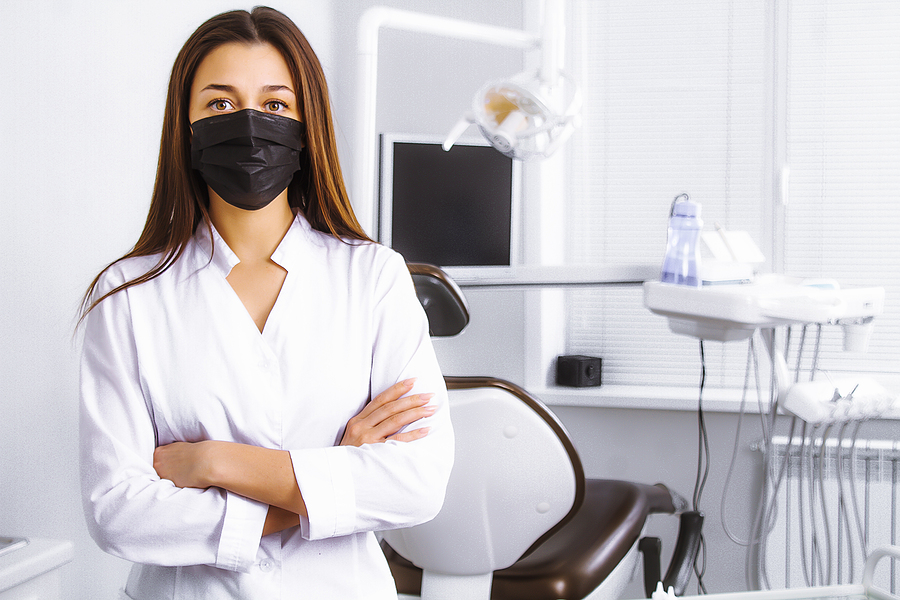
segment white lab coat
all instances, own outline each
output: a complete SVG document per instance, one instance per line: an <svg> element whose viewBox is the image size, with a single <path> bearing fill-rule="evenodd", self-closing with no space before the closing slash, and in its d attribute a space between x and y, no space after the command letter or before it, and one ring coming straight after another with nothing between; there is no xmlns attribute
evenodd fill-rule
<svg viewBox="0 0 900 600"><path fill-rule="evenodd" d="M393 582L373 531L414 525L431 519L439 510L452 463L453 442L444 384L429 340L427 322L402 258L388 248L368 243L346 243L312 229L299 215L272 257L288 274L262 334L225 278L238 259L214 230L211 242L202 223L183 255L164 275L103 300L87 317L81 376L81 455L83 500L89 531L103 550L136 563L125 591L131 598L312 598L316 599L395 598ZM288 450L309 515L298 528L260 538L268 506L220 489L179 489L152 469L153 448L176 441L196 442L207 438ZM337 447L345 425L372 398L396 382L411 377L419 378L412 393L434 392L437 414L414 425L432 427L428 436L416 442ZM101 293L149 269L157 257L121 261L105 273L100 283Z"/></svg>

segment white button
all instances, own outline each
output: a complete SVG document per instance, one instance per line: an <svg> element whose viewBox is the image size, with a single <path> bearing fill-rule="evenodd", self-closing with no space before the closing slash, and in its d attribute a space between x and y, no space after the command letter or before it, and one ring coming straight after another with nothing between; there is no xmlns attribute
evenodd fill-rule
<svg viewBox="0 0 900 600"><path fill-rule="evenodd" d="M259 567L262 572L269 572L273 570L275 566L274 561L268 558L266 558L259 562Z"/></svg>

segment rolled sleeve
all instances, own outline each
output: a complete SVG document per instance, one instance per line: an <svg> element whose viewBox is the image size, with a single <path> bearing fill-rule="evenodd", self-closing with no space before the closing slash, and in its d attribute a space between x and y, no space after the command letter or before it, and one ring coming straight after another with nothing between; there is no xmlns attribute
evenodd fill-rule
<svg viewBox="0 0 900 600"><path fill-rule="evenodd" d="M231 492L226 492L226 510L216 554L216 567L232 571L246 571L255 561L268 509L268 505L251 500Z"/></svg>
<svg viewBox="0 0 900 600"><path fill-rule="evenodd" d="M349 453L350 448L344 447L291 451L291 457L299 489L301 489L308 516L301 516L301 534L305 539L314 540L346 535L356 530L356 508L354 480Z"/></svg>

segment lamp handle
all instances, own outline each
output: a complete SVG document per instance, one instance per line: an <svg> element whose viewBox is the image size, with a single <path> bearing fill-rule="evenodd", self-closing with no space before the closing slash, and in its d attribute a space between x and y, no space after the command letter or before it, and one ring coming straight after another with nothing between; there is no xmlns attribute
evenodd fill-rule
<svg viewBox="0 0 900 600"><path fill-rule="evenodd" d="M456 142L475 120L474 116L471 112L467 112L463 116L454 126L449 133L442 145L443 151L449 151Z"/></svg>

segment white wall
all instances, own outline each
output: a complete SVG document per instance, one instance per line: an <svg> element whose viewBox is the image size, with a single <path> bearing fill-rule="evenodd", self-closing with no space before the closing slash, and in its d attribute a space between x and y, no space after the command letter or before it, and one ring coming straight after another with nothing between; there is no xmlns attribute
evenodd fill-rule
<svg viewBox="0 0 900 600"><path fill-rule="evenodd" d="M210 16L235 7L234 2L221 0L160 0L149 2L36 0L32 2L4 2L0 24L0 186L0 315L0 534L67 539L75 542L76 558L63 572L68 598L114 598L128 565L100 552L88 537L81 510L77 466L77 346L73 337L78 301L93 277L106 264L125 253L136 240L145 219L154 177L167 78L177 51L195 27ZM330 3L314 0L295 0L282 8L306 32L328 70L333 70Z"/></svg>

